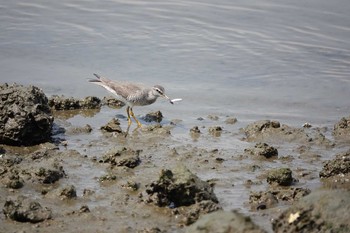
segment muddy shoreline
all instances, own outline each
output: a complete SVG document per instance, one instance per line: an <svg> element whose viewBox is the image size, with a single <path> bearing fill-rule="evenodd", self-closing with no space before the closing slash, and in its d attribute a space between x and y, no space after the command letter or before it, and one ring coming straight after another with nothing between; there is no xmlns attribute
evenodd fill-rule
<svg viewBox="0 0 350 233"><path fill-rule="evenodd" d="M24 93L22 86L20 94L4 86L1 90L3 116L2 130L6 139L0 147L0 205L2 210L0 216L1 225L4 232L153 232L203 232L198 229L213 229L217 232L224 232L228 229L249 229L253 232L282 232L288 228L296 231L319 232L333 231L346 232L350 227L346 220L350 218L347 207L338 203L342 200L349 203L350 181L350 117L340 116L333 128L313 126L312 122L296 127L274 120L259 120L245 125L233 116L198 116L198 124L189 126L185 136L176 134L184 119L162 120L167 117L159 111L140 117L145 122L143 128L136 128L136 124L126 133L126 121L122 114L111 117L102 114L122 106L109 98L102 100L96 97L80 99L55 96L48 98L28 98L25 104L15 97ZM38 140L29 140L30 147L25 142L36 134L16 133L15 127L10 128L13 133L8 137L6 123L11 119L19 119L14 112L22 107L30 116L43 110L47 116L34 118L43 123L50 129L50 135L39 134ZM322 200L328 208L320 208L311 200ZM335 207L338 212L329 214ZM11 109L7 106L19 106ZM33 132L37 128L29 127ZM219 226L212 228L215 222ZM333 201L332 196L339 197Z"/></svg>

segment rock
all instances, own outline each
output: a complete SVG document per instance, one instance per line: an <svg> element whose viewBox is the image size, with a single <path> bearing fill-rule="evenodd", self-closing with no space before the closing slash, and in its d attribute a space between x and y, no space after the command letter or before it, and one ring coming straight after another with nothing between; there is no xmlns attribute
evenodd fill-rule
<svg viewBox="0 0 350 233"><path fill-rule="evenodd" d="M0 147L0 155L4 155L6 152L6 151L1 145Z"/></svg>
<svg viewBox="0 0 350 233"><path fill-rule="evenodd" d="M52 211L51 210L47 208L43 208L38 202L34 201L21 197L16 200L7 200L4 205L3 212L6 217L19 222L28 222L35 223L44 221L48 219L51 219L52 215Z"/></svg>
<svg viewBox="0 0 350 233"><path fill-rule="evenodd" d="M343 190L333 190L329 191L315 191L294 204L288 209L281 214L278 218L274 220L272 224L274 232L308 232L312 233L325 232L350 232L350 211L349 213L350 205L350 192Z"/></svg>
<svg viewBox="0 0 350 233"><path fill-rule="evenodd" d="M206 232L215 233L261 233L266 232L258 227L250 218L245 216L241 214L236 211L229 212L221 211L216 212L210 213L203 216L195 223L186 229L186 233L208 233Z"/></svg>
<svg viewBox="0 0 350 233"><path fill-rule="evenodd" d="M85 124L87 125L81 127L77 127L69 128L70 129L66 131L66 134L70 135L85 134L91 133L93 129L92 128L89 124Z"/></svg>
<svg viewBox="0 0 350 233"><path fill-rule="evenodd" d="M278 202L278 200L275 195L274 195L269 191L265 192L261 191L257 192L251 192L249 196L249 203L251 206L253 210L258 210L270 208L276 206Z"/></svg>
<svg viewBox="0 0 350 233"><path fill-rule="evenodd" d="M217 137L221 136L222 130L223 130L221 126L211 126L211 128L210 126L208 130L209 132L209 133L216 137Z"/></svg>
<svg viewBox="0 0 350 233"><path fill-rule="evenodd" d="M279 168L277 169L273 169L268 172L267 178L267 182L270 184L277 183L278 185L287 186L291 185L293 181L292 172L289 168Z"/></svg>
<svg viewBox="0 0 350 233"><path fill-rule="evenodd" d="M207 118L211 120L215 121L219 120L219 117L215 115L208 115Z"/></svg>
<svg viewBox="0 0 350 233"><path fill-rule="evenodd" d="M125 181L127 182L121 185L121 186L126 189L132 191L137 191L140 187L140 183L138 183L134 181Z"/></svg>
<svg viewBox="0 0 350 233"><path fill-rule="evenodd" d="M159 123L151 125L150 125L141 128L141 131L146 133L147 132L152 132L153 135L166 136L167 136L171 135L171 131L170 131L169 127L164 127L160 124Z"/></svg>
<svg viewBox="0 0 350 233"><path fill-rule="evenodd" d="M199 217L205 214L206 214L217 211L222 210L222 208L219 204L214 202L210 200L206 200L199 202L192 205L187 208L176 209L180 212L178 213L183 216L183 224L187 226L192 224L197 221Z"/></svg>
<svg viewBox="0 0 350 233"><path fill-rule="evenodd" d="M340 153L335 156L335 159L327 161L325 163L323 168L319 174L320 178L327 178L332 176L341 175L342 175L350 173L350 149L346 152Z"/></svg>
<svg viewBox="0 0 350 233"><path fill-rule="evenodd" d="M79 213L90 213L90 210L88 206L86 205L85 205L81 206L81 208L79 209Z"/></svg>
<svg viewBox="0 0 350 233"><path fill-rule="evenodd" d="M76 190L75 186L74 185L70 185L68 186L63 188L60 193L60 196L64 198L62 199L70 199L75 198L77 197Z"/></svg>
<svg viewBox="0 0 350 233"><path fill-rule="evenodd" d="M263 120L261 121L253 122L243 129L243 133L244 132L248 141L277 141L275 140L282 141L280 140L289 142L296 141L298 142L303 141L303 142L312 140L308 136L302 129L297 129L290 127L286 125L282 125L277 121Z"/></svg>
<svg viewBox="0 0 350 233"><path fill-rule="evenodd" d="M168 206L175 207L192 205L198 203L202 201L209 200L215 203L218 203L218 200L216 196L213 191L213 187L210 186L207 182L200 180L197 176L192 173L183 165L180 165L171 170L162 170L160 174L159 179L146 186L146 192L149 196L146 201L154 204L161 207Z"/></svg>
<svg viewBox="0 0 350 233"><path fill-rule="evenodd" d="M86 109L96 109L101 107L101 101L98 97L90 96L83 99L78 99L71 97L67 97L63 96L53 95L53 96L49 98L49 102L48 102L50 107L55 110L65 110Z"/></svg>
<svg viewBox="0 0 350 233"><path fill-rule="evenodd" d="M256 156L258 158L264 157L266 158L277 157L278 155L278 150L275 148L265 143L258 143L253 147L255 148L245 149L244 152L249 154L252 155Z"/></svg>
<svg viewBox="0 0 350 233"><path fill-rule="evenodd" d="M108 163L112 165L113 166L124 166L130 168L134 168L139 165L141 161L139 157L141 150L131 150L133 149L122 147L124 148L115 148L111 149L105 156L104 154L103 158L98 162L103 163Z"/></svg>
<svg viewBox="0 0 350 233"><path fill-rule="evenodd" d="M225 122L227 124L233 124L237 123L238 120L236 119L238 118L230 117L226 119Z"/></svg>
<svg viewBox="0 0 350 233"><path fill-rule="evenodd" d="M198 126L195 126L190 129L190 133L198 134L202 133L201 132Z"/></svg>
<svg viewBox="0 0 350 233"><path fill-rule="evenodd" d="M143 120L147 122L155 122L160 123L162 121L163 117L162 113L159 111L155 112L151 112L145 115L147 116L143 117Z"/></svg>
<svg viewBox="0 0 350 233"><path fill-rule="evenodd" d="M350 139L350 116L345 118L346 117L341 118L341 120L334 125L333 134L336 138Z"/></svg>
<svg viewBox="0 0 350 233"><path fill-rule="evenodd" d="M277 188L273 188L266 191L251 192L249 198L249 203L251 206L252 210L256 210L265 209L269 208L274 207L281 201L292 203L299 200L301 198L311 193L311 190L306 188L302 188L298 187L299 188L292 187L284 188L286 187L281 188Z"/></svg>
<svg viewBox="0 0 350 233"><path fill-rule="evenodd" d="M102 100L102 104L112 108L116 108L118 109L124 106L125 104L122 102L114 98L115 97L107 96L109 97L104 97Z"/></svg>
<svg viewBox="0 0 350 233"><path fill-rule="evenodd" d="M110 121L106 124L107 125L101 127L101 130L105 132L112 133L114 132L119 133L123 133L123 132L120 126L120 121L118 119L114 118Z"/></svg>
<svg viewBox="0 0 350 233"><path fill-rule="evenodd" d="M144 229L140 231L137 231L137 233L165 233L168 231L163 231L157 227L152 227L154 228Z"/></svg>
<svg viewBox="0 0 350 233"><path fill-rule="evenodd" d="M16 84L10 85L4 84L0 86L0 96L1 100L0 105L0 143L16 146L24 145L28 146L38 144L50 140L52 126L54 119L52 115L48 104L48 100L42 90L34 86L24 86Z"/></svg>
<svg viewBox="0 0 350 233"><path fill-rule="evenodd" d="M335 144L328 139L321 133L319 129L296 128L285 125L281 125L279 121L262 120L264 121L258 121L250 124L243 129L241 129L246 136L246 141L265 142L274 142L272 143L281 142L291 142L309 144L315 144L320 146L329 147L333 147Z"/></svg>
<svg viewBox="0 0 350 233"><path fill-rule="evenodd" d="M51 169L43 168L45 167L40 167L38 171L35 174L38 178L43 184L52 184L54 183L65 176L65 173L62 167L55 168Z"/></svg>
<svg viewBox="0 0 350 233"><path fill-rule="evenodd" d="M11 172L10 172L5 176L1 178L1 182L4 183L5 187L14 189L18 189L23 187L24 183L23 179L20 177L17 170L11 170Z"/></svg>

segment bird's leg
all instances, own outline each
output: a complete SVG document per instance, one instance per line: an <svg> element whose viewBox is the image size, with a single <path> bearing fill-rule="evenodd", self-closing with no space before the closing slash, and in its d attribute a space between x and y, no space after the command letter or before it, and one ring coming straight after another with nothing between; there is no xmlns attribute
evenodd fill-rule
<svg viewBox="0 0 350 233"><path fill-rule="evenodd" d="M130 109L131 109L128 105L126 109L128 120L128 126L129 128L132 122L130 116Z"/></svg>
<svg viewBox="0 0 350 233"><path fill-rule="evenodd" d="M132 108L130 108L130 114L134 119L138 125L138 127L142 127L142 125L135 116L133 112Z"/></svg>

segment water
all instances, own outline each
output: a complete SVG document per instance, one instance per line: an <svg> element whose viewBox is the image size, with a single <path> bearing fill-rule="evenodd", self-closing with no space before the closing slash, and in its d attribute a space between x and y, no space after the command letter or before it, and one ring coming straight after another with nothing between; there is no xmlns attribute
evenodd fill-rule
<svg viewBox="0 0 350 233"><path fill-rule="evenodd" d="M74 1L12 0L0 2L0 82L31 84L41 87L48 96L56 94L78 97L93 95L101 97L107 95L105 90L87 82L94 72L110 78L140 82L151 85L162 84L170 98L183 98L182 102L172 105L164 100L147 107L133 109L138 116L154 110L161 110L167 123L174 118L182 120L171 133L180 146L186 144L189 138L188 131L194 124L211 125L211 121L200 122L196 119L210 114L220 116L220 123L228 116L238 117L239 125L225 126L224 130L236 132L248 122L263 119L275 119L287 124L301 126L305 121L317 126L331 126L342 117L350 114L350 0L328 0L291 1L263 0L214 1L176 0L133 1L121 0L100 1L94 0ZM218 195L228 208L244 208L241 204L242 192L248 192L243 186L243 176L254 179L255 175L232 171L232 179L216 171L199 171L199 175L204 179L216 178L221 179L216 190ZM211 149L220 147L225 155L239 153L248 145L229 133L220 138L204 137L193 145ZM104 107L96 116L88 118L77 116L69 120L74 126L88 123L97 129L117 113ZM70 145L83 152L87 143L102 136L98 130L89 138L71 137ZM238 170L242 162L232 161L230 165ZM75 169L78 177L87 175L80 169ZM102 170L96 169L90 174L99 177ZM302 165L303 161L297 160L295 166ZM99 185L90 179L91 185ZM119 114L125 114L124 110L119 110ZM231 183L235 184L236 189L232 189ZM84 164L84 169L90 165Z"/></svg>
<svg viewBox="0 0 350 233"><path fill-rule="evenodd" d="M175 107L162 103L156 105L170 118L184 118L193 119L210 113L237 116L245 119L272 118L290 121L298 124L308 121L325 124L349 114L350 84L350 2L345 0L329 1L324 0L300 1L218 1L141 1L61 1L57 2L13 0L0 2L0 58L1 82L15 82L40 86L48 95L61 94L80 97L90 95L104 96L107 92L85 82L94 72L115 79L125 79L150 84L163 84L171 98L184 98L183 102ZM140 114L154 108L150 107Z"/></svg>

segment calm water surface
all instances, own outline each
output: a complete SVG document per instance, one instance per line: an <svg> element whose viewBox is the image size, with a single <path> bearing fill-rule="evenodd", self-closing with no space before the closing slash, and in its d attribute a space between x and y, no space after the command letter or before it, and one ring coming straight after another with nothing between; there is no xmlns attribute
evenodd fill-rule
<svg viewBox="0 0 350 233"><path fill-rule="evenodd" d="M234 115L246 119L264 118L287 119L297 122L312 121L323 124L349 114L350 82L350 2L346 0L328 1L324 0L298 1L230 1L226 0L216 1L170 1L134 1L118 0L101 2L95 0L50 2L37 0L31 1L13 0L0 2L0 82L15 82L40 86L48 95L61 94L72 96L105 95L105 91L85 82L95 72L110 78L137 81L152 85L161 84L165 86L168 94L174 98L179 96L185 100L176 107L159 102L155 108L162 109L169 118L181 117L184 121L208 114ZM141 111L150 111L152 107Z"/></svg>

